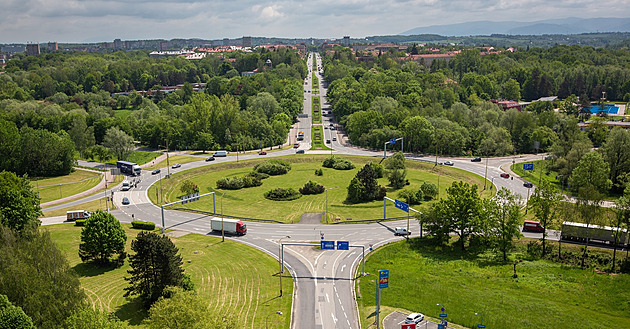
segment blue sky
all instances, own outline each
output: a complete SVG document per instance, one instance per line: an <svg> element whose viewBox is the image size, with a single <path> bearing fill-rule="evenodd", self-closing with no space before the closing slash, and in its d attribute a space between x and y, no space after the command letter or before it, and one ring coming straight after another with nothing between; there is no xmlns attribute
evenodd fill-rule
<svg viewBox="0 0 630 329"><path fill-rule="evenodd" d="M387 35L396 34L417 27L484 20L499 21L533 21L545 19L571 17L627 17L630 12L630 1L626 0L455 0L449 1L427 0L307 0L263 1L245 0L19 0L0 0L0 43L56 42L86 42L111 41L115 38L126 40L166 38L200 38L207 39L238 38L244 35L297 38L307 37L326 38L339 38L345 35L357 38L373 35Z"/></svg>

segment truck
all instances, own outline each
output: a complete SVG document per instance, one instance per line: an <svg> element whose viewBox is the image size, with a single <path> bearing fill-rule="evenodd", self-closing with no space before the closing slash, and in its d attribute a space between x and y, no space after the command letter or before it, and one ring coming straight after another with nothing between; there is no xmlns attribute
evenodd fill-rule
<svg viewBox="0 0 630 329"><path fill-rule="evenodd" d="M562 222L561 240L584 242L588 240L613 245L615 244L615 236L617 233L617 228L605 226L589 225L583 223L567 222ZM627 229L619 229L617 245L622 247L625 246L629 246L630 235Z"/></svg>
<svg viewBox="0 0 630 329"><path fill-rule="evenodd" d="M220 151L216 151L213 155L215 157L227 157L227 151L223 150L218 150Z"/></svg>
<svg viewBox="0 0 630 329"><path fill-rule="evenodd" d="M78 219L86 219L90 217L91 216L91 212L90 211L80 210L76 210L74 211L67 211L67 221L74 221Z"/></svg>
<svg viewBox="0 0 630 329"><path fill-rule="evenodd" d="M305 132L302 131L298 132L297 140L300 141L302 141L304 138L304 133Z"/></svg>
<svg viewBox="0 0 630 329"><path fill-rule="evenodd" d="M211 218L211 230L215 232L222 232L222 228L225 233L236 235L246 235L247 231L246 225L240 220L231 219Z"/></svg>
<svg viewBox="0 0 630 329"><path fill-rule="evenodd" d="M121 172L122 173L127 174L131 176L140 176L141 174L141 167L135 163L124 161L117 161L117 168L119 168Z"/></svg>

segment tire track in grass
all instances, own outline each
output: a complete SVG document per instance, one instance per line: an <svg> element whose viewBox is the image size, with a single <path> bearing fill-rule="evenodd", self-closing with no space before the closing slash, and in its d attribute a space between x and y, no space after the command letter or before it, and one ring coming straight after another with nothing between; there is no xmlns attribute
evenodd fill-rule
<svg viewBox="0 0 630 329"><path fill-rule="evenodd" d="M219 312L223 309L222 308L224 302L223 293L224 286L223 281L223 279L221 275L221 270L217 267L216 266L217 271L217 275L213 277L216 282L217 280L217 289L213 291L215 291L214 296L217 296L216 304L214 309L213 309L215 313Z"/></svg>
<svg viewBox="0 0 630 329"><path fill-rule="evenodd" d="M219 272L219 271L216 265L213 266L214 270L208 273L210 273L207 280L212 281L212 287L209 291L209 295L215 297L213 298L209 298L210 303L209 304L209 308L212 304L212 312L215 313L219 302L217 296L219 295L215 292L219 289L214 287L217 285L216 278L219 277L215 274ZM220 286L220 281L218 284L219 288Z"/></svg>
<svg viewBox="0 0 630 329"><path fill-rule="evenodd" d="M119 287L119 283L118 280L111 280L107 283L100 283L104 280L99 280L91 283L98 284L96 289L92 291L98 294L100 301L102 305L101 309L110 312L110 308L111 298L109 298L110 292L114 289Z"/></svg>
<svg viewBox="0 0 630 329"><path fill-rule="evenodd" d="M85 287L82 288L88 293L87 295L90 300L90 304L91 303L93 307L95 307L97 303L97 301L100 306L98 310L103 311L103 304L98 294L97 294L93 291ZM94 296L95 296L95 298L91 297Z"/></svg>
<svg viewBox="0 0 630 329"><path fill-rule="evenodd" d="M244 288L244 297L247 302L248 295L250 298L250 300L247 304L247 311L243 305L242 311L244 314L244 318L247 320L243 323L243 327L247 326L247 324L250 318L249 316L251 308L253 301L251 298L253 295L253 291L255 286L254 281L254 276L253 271L249 270L248 273L248 277L246 281L246 285ZM251 261L248 261L248 268L256 268ZM248 292L249 289L249 294Z"/></svg>
<svg viewBox="0 0 630 329"><path fill-rule="evenodd" d="M258 270L255 266L254 268L255 269L258 279L258 284L255 286L257 287L256 291L256 295L254 313L252 317L252 329L256 328L254 326L256 322L256 316L258 312L258 308L260 299L260 291L262 283L262 279Z"/></svg>

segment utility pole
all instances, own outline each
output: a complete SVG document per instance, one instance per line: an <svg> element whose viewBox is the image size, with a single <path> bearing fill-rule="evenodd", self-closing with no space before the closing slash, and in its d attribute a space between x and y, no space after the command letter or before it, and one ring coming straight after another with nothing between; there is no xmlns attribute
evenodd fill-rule
<svg viewBox="0 0 630 329"><path fill-rule="evenodd" d="M167 154L166 152L167 158L167 177L170 177L170 170L169 157L169 153L168 140L166 140Z"/></svg>
<svg viewBox="0 0 630 329"><path fill-rule="evenodd" d="M488 162L489 157L486 157L486 164L484 178L484 190L486 189L487 179Z"/></svg>

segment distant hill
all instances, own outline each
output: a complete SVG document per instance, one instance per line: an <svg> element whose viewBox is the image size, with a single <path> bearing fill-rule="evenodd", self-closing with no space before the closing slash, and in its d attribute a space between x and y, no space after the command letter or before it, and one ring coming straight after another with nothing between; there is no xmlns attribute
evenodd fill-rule
<svg viewBox="0 0 630 329"><path fill-rule="evenodd" d="M504 22L481 21L443 25L436 25L416 28L400 33L402 35L435 34L447 36L463 36L499 34L516 35L568 34L596 33L605 32L630 32L630 18L578 18L573 17L569 18L545 20L529 22L503 21Z"/></svg>

